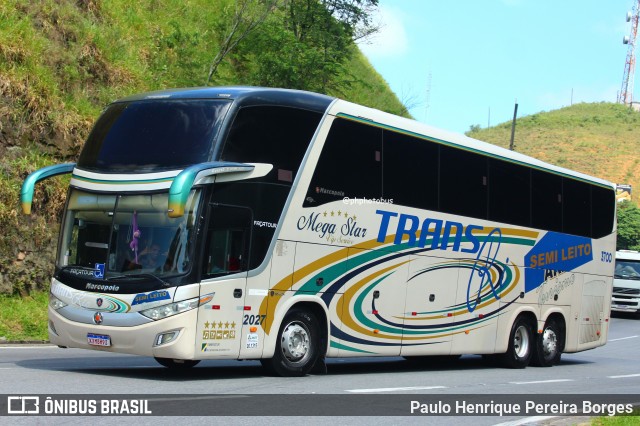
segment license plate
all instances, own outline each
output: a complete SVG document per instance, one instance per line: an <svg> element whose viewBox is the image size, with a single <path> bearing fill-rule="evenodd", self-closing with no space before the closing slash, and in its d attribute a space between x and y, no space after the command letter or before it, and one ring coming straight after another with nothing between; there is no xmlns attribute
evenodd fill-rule
<svg viewBox="0 0 640 426"><path fill-rule="evenodd" d="M110 336L97 334L88 333L87 336L88 342L90 345L107 347L111 346Z"/></svg>

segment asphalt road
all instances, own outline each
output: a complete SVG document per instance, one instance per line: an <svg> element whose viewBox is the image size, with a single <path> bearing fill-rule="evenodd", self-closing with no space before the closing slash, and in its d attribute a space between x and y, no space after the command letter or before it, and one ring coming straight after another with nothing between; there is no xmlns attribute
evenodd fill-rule
<svg viewBox="0 0 640 426"><path fill-rule="evenodd" d="M80 394L97 397L104 394L139 395L176 395L165 400L180 399L177 395L185 395L189 398L219 398L224 394L227 407L238 407L238 416L213 418L207 410L208 417L188 417L189 423L204 424L224 420L224 424L295 424L371 424L372 420L377 424L456 424L460 425L527 424L555 424L560 420L543 416L520 415L499 417L476 416L404 417L244 417L240 415L255 412L255 404L266 404L270 408L278 407L303 416L312 408L324 415L340 414L340 410L351 404L380 404L398 398L423 402L442 401L452 403L460 399L491 398L498 400L515 395L522 397L541 398L550 394L557 400L566 395L585 395L640 394L640 320L627 315L612 318L608 345L593 350L574 354L564 354L560 365L549 368L505 369L487 364L480 356L464 356L454 364L415 365L400 358L381 358L329 359L327 375L312 375L302 378L278 378L266 376L257 361L204 361L188 372L176 373L160 366L151 358L72 349L62 349L46 345L0 345L0 394L23 395ZM46 420L59 424L73 424L87 418L75 417L51 417ZM174 424L172 418L149 417L135 423ZM91 417L91 423L111 422L115 417ZM37 418L21 418L28 423L38 424ZM260 398L269 395L274 396L276 403ZM0 424L10 418L0 416ZM575 424L577 419L569 418L570 424Z"/></svg>

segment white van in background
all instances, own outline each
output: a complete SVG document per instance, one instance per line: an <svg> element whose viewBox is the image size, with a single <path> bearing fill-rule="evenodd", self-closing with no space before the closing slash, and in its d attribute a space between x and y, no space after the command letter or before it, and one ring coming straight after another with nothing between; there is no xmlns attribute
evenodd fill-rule
<svg viewBox="0 0 640 426"><path fill-rule="evenodd" d="M621 312L633 312L640 315L640 252L627 250L621 250L616 252L614 280L611 310Z"/></svg>

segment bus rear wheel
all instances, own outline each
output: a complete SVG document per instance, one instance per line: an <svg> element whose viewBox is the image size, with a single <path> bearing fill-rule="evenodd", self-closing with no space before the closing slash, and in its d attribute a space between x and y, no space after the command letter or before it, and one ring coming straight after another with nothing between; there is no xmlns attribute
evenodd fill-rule
<svg viewBox="0 0 640 426"><path fill-rule="evenodd" d="M560 328L552 318L545 323L542 333L538 335L532 357L531 364L535 366L545 367L549 367L559 363L561 356L563 345L563 338Z"/></svg>
<svg viewBox="0 0 640 426"><path fill-rule="evenodd" d="M269 371L277 375L287 377L303 376L310 372L320 355L318 319L310 312L299 310L292 310L285 317L278 334L278 340L273 358L261 360L262 365Z"/></svg>
<svg viewBox="0 0 640 426"><path fill-rule="evenodd" d="M199 360L183 360L179 359L163 358L155 357L154 359L160 364L165 367L169 368L173 370L180 370L192 368L200 362Z"/></svg>
<svg viewBox="0 0 640 426"><path fill-rule="evenodd" d="M507 351L500 356L500 360L503 365L509 368L525 368L529 363L531 359L534 343L531 323L522 317L517 318L512 327L509 338L509 345Z"/></svg>

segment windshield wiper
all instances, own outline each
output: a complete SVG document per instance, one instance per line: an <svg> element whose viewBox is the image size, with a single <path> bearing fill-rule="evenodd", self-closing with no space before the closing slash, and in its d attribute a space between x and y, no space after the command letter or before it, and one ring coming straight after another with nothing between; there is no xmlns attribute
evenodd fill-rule
<svg viewBox="0 0 640 426"><path fill-rule="evenodd" d="M172 286L171 284L163 280L155 274L149 273L140 273L136 274L125 274L114 276L108 277L107 281L124 279L131 278L151 278L161 283L164 288L168 288Z"/></svg>
<svg viewBox="0 0 640 426"><path fill-rule="evenodd" d="M614 278L620 279L631 280L640 280L640 276L636 275L630 276L632 275L622 275L616 274L615 273Z"/></svg>

